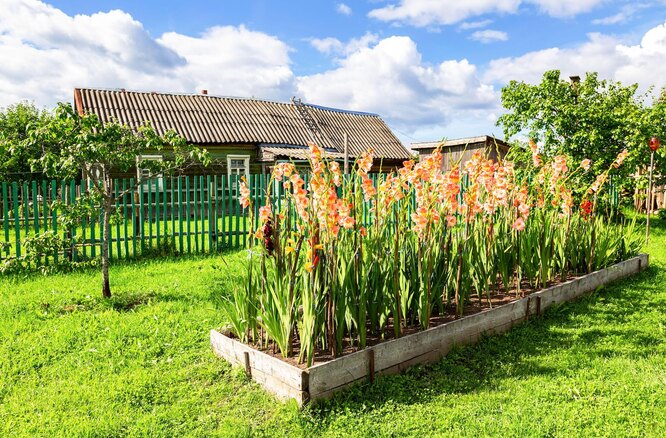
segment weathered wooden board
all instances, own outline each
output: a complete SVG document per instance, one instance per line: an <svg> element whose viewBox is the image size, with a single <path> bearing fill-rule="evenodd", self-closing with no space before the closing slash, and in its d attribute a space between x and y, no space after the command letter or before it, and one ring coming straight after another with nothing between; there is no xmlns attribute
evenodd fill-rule
<svg viewBox="0 0 666 438"><path fill-rule="evenodd" d="M437 362L456 346L476 343L482 336L503 333L553 305L571 300L600 286L643 270L648 267L648 255L642 254L636 257L607 268L531 294L525 298L435 327L400 338L387 341L366 349L302 370L231 339L215 331L211 331L211 343L216 353L233 363L244 366L247 354L251 376L281 398L296 398L300 405L310 400L324 399L353 384L374 378L374 374L391 374L398 373L416 364L427 364Z"/></svg>
<svg viewBox="0 0 666 438"><path fill-rule="evenodd" d="M248 368L252 378L264 386L281 399L295 398L301 404L308 400L308 372L291 365L281 360L254 349L240 342L230 338L212 329L210 333L211 346L216 354L233 364ZM248 362L246 365L246 354Z"/></svg>

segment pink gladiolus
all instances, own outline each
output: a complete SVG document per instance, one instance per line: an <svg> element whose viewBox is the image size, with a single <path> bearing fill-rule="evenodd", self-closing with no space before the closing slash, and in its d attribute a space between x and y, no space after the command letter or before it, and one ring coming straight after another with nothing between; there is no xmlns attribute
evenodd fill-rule
<svg viewBox="0 0 666 438"><path fill-rule="evenodd" d="M448 227L452 228L453 227L456 225L457 221L454 215L447 215L446 219Z"/></svg>
<svg viewBox="0 0 666 438"><path fill-rule="evenodd" d="M239 201L240 205L244 208L247 208L250 204L250 191L248 187L246 182L245 177L242 177L240 182L239 183L239 190L240 196Z"/></svg>
<svg viewBox="0 0 666 438"><path fill-rule="evenodd" d="M580 166L584 171L588 171L590 167L591 163L591 160L586 158L587 159L582 160Z"/></svg>
<svg viewBox="0 0 666 438"><path fill-rule="evenodd" d="M624 150L619 153L614 162L613 165L614 168L619 168L628 155L629 154L627 149L625 148Z"/></svg>
<svg viewBox="0 0 666 438"><path fill-rule="evenodd" d="M272 210L270 205L266 205L259 208L259 219L261 223L263 223L267 222L270 218L272 214Z"/></svg>
<svg viewBox="0 0 666 438"><path fill-rule="evenodd" d="M525 222L523 218L521 217L520 217L516 219L512 226L512 229L519 231L523 231L525 228Z"/></svg>
<svg viewBox="0 0 666 438"><path fill-rule="evenodd" d="M542 163L540 156L538 153L538 147L536 143L534 141L530 140L530 148L532 152L532 157L533 163L535 167L541 167Z"/></svg>
<svg viewBox="0 0 666 438"><path fill-rule="evenodd" d="M521 203L518 207L518 210L521 216L523 217L527 217L529 214L530 210L529 205L525 203Z"/></svg>
<svg viewBox="0 0 666 438"><path fill-rule="evenodd" d="M329 164L329 169L331 172L333 176L333 182L336 186L340 186L341 184L341 177L340 166L338 162L332 161Z"/></svg>
<svg viewBox="0 0 666 438"><path fill-rule="evenodd" d="M361 157L357 160L357 164L360 171L364 173L368 173L371 170L373 161L373 149L369 149L361 154Z"/></svg>

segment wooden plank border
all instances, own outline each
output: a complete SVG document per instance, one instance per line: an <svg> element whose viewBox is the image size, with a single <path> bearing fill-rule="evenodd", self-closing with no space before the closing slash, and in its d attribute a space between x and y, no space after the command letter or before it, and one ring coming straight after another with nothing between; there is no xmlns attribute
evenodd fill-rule
<svg viewBox="0 0 666 438"><path fill-rule="evenodd" d="M233 364L243 367L252 378L281 399L295 399L300 406L312 400L329 398L335 393L353 384L374 380L376 374L393 374L398 373L416 364L427 364L439 361L455 346L473 344L485 335L501 334L526 321L533 315L538 315L550 306L572 300L603 285L639 272L647 268L649 261L647 253L638 256L612 266L536 292L522 299L397 339L393 339L325 363L315 365L306 370L298 368L228 337L214 330L210 332L211 346L216 354Z"/></svg>

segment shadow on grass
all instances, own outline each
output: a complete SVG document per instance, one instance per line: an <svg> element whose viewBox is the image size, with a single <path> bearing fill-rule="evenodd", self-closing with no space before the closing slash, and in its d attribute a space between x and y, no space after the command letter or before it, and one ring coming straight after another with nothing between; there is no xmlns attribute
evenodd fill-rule
<svg viewBox="0 0 666 438"><path fill-rule="evenodd" d="M455 349L439 362L431 366L415 366L400 375L379 377L374 384L357 385L337 395L332 400L315 403L306 410L315 422L325 422L331 411L340 408L348 412L364 411L370 406L378 408L387 403L408 405L425 403L440 395L447 394L456 395L492 390L501 386L504 379L522 379L534 376L558 376L563 374L563 368L556 365L546 366L540 356L567 349L574 359L566 363L566 373L576 373L578 369L589 366L589 361L576 359L582 356L590 360L617 356L644 357L654 354L654 346L663 342L657 332L653 335L630 327L623 328L622 323L653 308L654 304L649 297L659 288L656 280L662 269L652 266L645 271L633 277L622 280L573 302L549 308L542 317L535 318L503 335L487 337L475 345ZM621 339L618 344L602 342L610 338ZM583 326L586 320L591 320L590 329ZM612 324L612 328L597 327Z"/></svg>

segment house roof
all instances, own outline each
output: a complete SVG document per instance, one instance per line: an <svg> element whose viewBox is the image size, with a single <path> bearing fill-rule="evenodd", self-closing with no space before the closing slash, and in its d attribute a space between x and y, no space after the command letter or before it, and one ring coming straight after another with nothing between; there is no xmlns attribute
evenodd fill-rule
<svg viewBox="0 0 666 438"><path fill-rule="evenodd" d="M484 136L471 137L439 141L419 142L410 144L413 150L432 149L438 147L441 143L443 148L447 148L457 146L465 146L469 144L490 142L492 144L496 143L500 146L509 147L509 145L504 141L495 137L487 135L482 135Z"/></svg>
<svg viewBox="0 0 666 438"><path fill-rule="evenodd" d="M303 147L313 139L295 104L269 101L249 98L221 97L202 94L174 94L117 90L78 88L74 90L75 105L78 112L96 114L103 123L114 121L136 128L148 121L160 135L172 129L192 143L201 145L238 143L286 145ZM410 155L407 150L377 114L348 111L304 104L324 136L315 140L322 147L343 152L343 135L347 133L350 156L357 156L369 148L373 148L377 158L407 159Z"/></svg>

